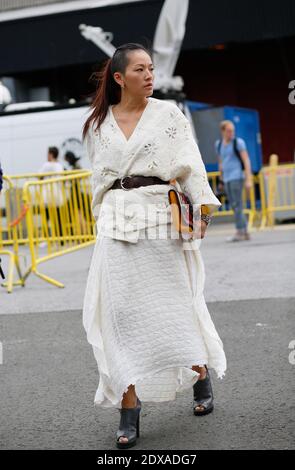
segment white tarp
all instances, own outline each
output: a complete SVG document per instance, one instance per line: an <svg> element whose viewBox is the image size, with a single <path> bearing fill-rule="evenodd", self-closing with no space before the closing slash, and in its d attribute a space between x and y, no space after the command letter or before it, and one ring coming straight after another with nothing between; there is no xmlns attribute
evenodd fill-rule
<svg viewBox="0 0 295 470"><path fill-rule="evenodd" d="M146 0L74 0L70 1L58 0L17 0L0 0L0 21L6 21L18 19L52 14L71 11L88 9L126 3L144 1Z"/></svg>
<svg viewBox="0 0 295 470"><path fill-rule="evenodd" d="M154 57L154 63L156 70L155 88L160 88L164 87L177 89L181 90L183 83L181 77L173 77L174 70L180 53L181 47L185 32L185 28L189 5L189 0L166 0L162 8L156 29L153 46L155 52Z"/></svg>

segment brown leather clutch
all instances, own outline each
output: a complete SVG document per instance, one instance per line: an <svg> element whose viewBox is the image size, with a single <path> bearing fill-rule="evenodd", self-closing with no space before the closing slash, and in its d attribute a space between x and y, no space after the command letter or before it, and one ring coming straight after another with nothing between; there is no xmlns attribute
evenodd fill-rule
<svg viewBox="0 0 295 470"><path fill-rule="evenodd" d="M177 231L182 234L189 234L193 232L193 207L191 202L189 198L186 194L175 189L169 189L168 192L169 202L171 205L171 209L172 221Z"/></svg>

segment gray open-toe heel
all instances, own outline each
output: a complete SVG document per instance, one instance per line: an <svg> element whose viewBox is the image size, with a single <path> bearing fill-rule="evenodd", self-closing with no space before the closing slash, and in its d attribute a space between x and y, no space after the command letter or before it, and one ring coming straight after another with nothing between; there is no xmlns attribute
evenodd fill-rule
<svg viewBox="0 0 295 470"><path fill-rule="evenodd" d="M139 437L139 419L141 408L141 402L137 397L137 406L133 408L122 408L119 410L121 416L119 428L116 435L116 442L117 448L123 449L124 448L129 448L135 445L137 437ZM125 437L129 440L126 442L119 442L120 437Z"/></svg>
<svg viewBox="0 0 295 470"><path fill-rule="evenodd" d="M194 405L193 407L194 415L198 416L207 414L213 411L214 407L213 402L213 393L210 376L207 366L205 366L207 371L205 379L199 380L193 385ZM203 407L201 411L196 410L197 407Z"/></svg>

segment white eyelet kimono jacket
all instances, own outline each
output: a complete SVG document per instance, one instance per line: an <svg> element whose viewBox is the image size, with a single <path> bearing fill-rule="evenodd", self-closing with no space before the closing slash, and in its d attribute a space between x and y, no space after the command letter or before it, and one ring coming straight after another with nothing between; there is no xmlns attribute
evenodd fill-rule
<svg viewBox="0 0 295 470"><path fill-rule="evenodd" d="M206 171L196 142L193 137L189 121L175 104L151 97L131 137L127 140L117 123L110 106L106 117L98 131L89 130L86 137L86 148L92 167L92 211L96 221L97 235L86 287L83 308L83 322L88 342L92 345L99 372L99 383L94 399L94 405L121 408L121 401L130 384L134 384L139 400L156 402L174 400L177 392L181 392L194 384L200 375L190 368L194 365L207 365L215 370L220 379L226 370L226 360L222 343L211 319L203 294L205 275L200 249L201 238L188 241L183 240L173 227L167 190L173 185L151 185L127 190L110 188L116 179L132 175L155 176L167 181L176 179L177 188L187 193L194 205L206 204L213 213L221 204L214 194L208 182Z"/></svg>

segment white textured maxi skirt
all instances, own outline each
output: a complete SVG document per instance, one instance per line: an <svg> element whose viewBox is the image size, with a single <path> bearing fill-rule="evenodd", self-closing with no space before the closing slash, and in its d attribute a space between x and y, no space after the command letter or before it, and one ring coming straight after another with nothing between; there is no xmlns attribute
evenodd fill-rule
<svg viewBox="0 0 295 470"><path fill-rule="evenodd" d="M191 387L198 380L199 374L190 368L194 365L207 365L215 370L218 376L222 377L226 369L226 360L222 343L212 321L204 299L203 292L205 277L203 262L199 248L184 251L181 238L150 239L146 227L142 232L143 236L135 243L103 236L97 237L91 261L83 305L83 324L87 334L87 340L92 345L99 372L99 382L93 404L105 407L121 407L121 401L130 384L135 384L136 392L141 401L161 402L176 399L176 393Z"/></svg>

